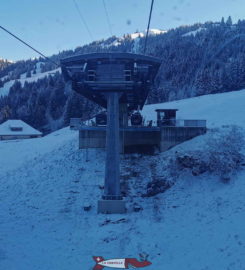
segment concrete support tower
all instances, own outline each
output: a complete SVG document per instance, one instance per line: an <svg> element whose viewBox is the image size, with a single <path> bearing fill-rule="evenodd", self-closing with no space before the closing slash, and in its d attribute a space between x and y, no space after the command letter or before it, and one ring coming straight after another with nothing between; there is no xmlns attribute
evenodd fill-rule
<svg viewBox="0 0 245 270"><path fill-rule="evenodd" d="M126 211L125 203L121 196L120 187L120 149L123 153L124 132L127 127L128 113L143 108L149 92L159 68L161 64L161 60L150 56L127 53L96 53L72 56L61 60L61 65L62 73L66 82L71 83L73 90L101 106L107 109L106 148L107 153L106 158L104 193L101 200L98 201L98 213L118 214ZM121 135L121 143L120 145L119 125L122 130ZM99 132L101 127L97 127Z"/></svg>
<svg viewBox="0 0 245 270"><path fill-rule="evenodd" d="M98 213L124 213L126 210L125 203L122 199L120 188L120 156L119 149L120 151L119 132L119 101L120 93L116 92L108 92L107 95L107 120L106 143L106 154L105 177L104 194L102 198L98 203Z"/></svg>

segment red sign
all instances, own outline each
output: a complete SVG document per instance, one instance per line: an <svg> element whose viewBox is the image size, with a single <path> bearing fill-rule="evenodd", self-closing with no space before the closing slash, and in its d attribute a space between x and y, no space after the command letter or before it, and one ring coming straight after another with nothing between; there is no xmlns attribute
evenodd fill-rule
<svg viewBox="0 0 245 270"><path fill-rule="evenodd" d="M93 258L96 263L96 264L93 269L94 270L100 270L104 268L105 267L123 269L136 268L140 268L145 267L151 265L151 262L144 260L138 261L137 259L133 258L112 259L105 260L103 257L99 256L93 256Z"/></svg>

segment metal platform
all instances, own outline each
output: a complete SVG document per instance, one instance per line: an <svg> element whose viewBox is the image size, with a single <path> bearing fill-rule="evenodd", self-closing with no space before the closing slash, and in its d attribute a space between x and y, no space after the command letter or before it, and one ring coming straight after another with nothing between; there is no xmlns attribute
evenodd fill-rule
<svg viewBox="0 0 245 270"><path fill-rule="evenodd" d="M72 87L75 91L98 104L107 109L107 101L106 92L120 92L121 94L119 101L122 104L127 104L128 108L128 111L142 109L144 105L154 79L162 61L157 58L143 55L128 53L91 53L67 58L61 60L61 64L62 72L66 81L72 81Z"/></svg>
<svg viewBox="0 0 245 270"><path fill-rule="evenodd" d="M180 127L172 126L166 126L164 127L129 127L120 129L120 139L119 148L121 153L124 153L126 147L137 146L148 146L157 147L161 152L165 151L174 146L185 141L206 133L206 127L192 127L178 126ZM80 126L78 130L79 130L79 149L94 148L106 148L106 128L102 127Z"/></svg>

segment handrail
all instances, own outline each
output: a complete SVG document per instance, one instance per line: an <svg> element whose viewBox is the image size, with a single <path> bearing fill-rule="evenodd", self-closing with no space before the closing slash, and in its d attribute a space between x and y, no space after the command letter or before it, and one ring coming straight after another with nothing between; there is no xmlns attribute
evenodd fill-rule
<svg viewBox="0 0 245 270"><path fill-rule="evenodd" d="M151 120L149 121L143 121L142 125L138 126L134 126L137 127L164 127L195 127L206 128L207 121L206 120L192 119L163 119L160 124L156 121ZM70 128L76 130L84 126L85 127L100 127L100 125L96 125L96 123L94 119L89 120L85 121L79 118L71 118L70 121ZM128 126L131 127L135 127L130 124L130 120Z"/></svg>

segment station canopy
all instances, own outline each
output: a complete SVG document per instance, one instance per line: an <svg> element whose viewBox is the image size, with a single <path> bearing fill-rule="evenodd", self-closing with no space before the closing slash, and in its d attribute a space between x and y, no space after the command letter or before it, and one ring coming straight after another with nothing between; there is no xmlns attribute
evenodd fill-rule
<svg viewBox="0 0 245 270"><path fill-rule="evenodd" d="M119 102L122 103L127 104L128 110L133 110L142 109L161 63L161 59L143 55L128 53L93 53L91 54L85 54L66 58L61 60L61 66L63 75L66 82L71 82L73 90L105 108L107 107L106 94L108 92L120 92L121 96Z"/></svg>

